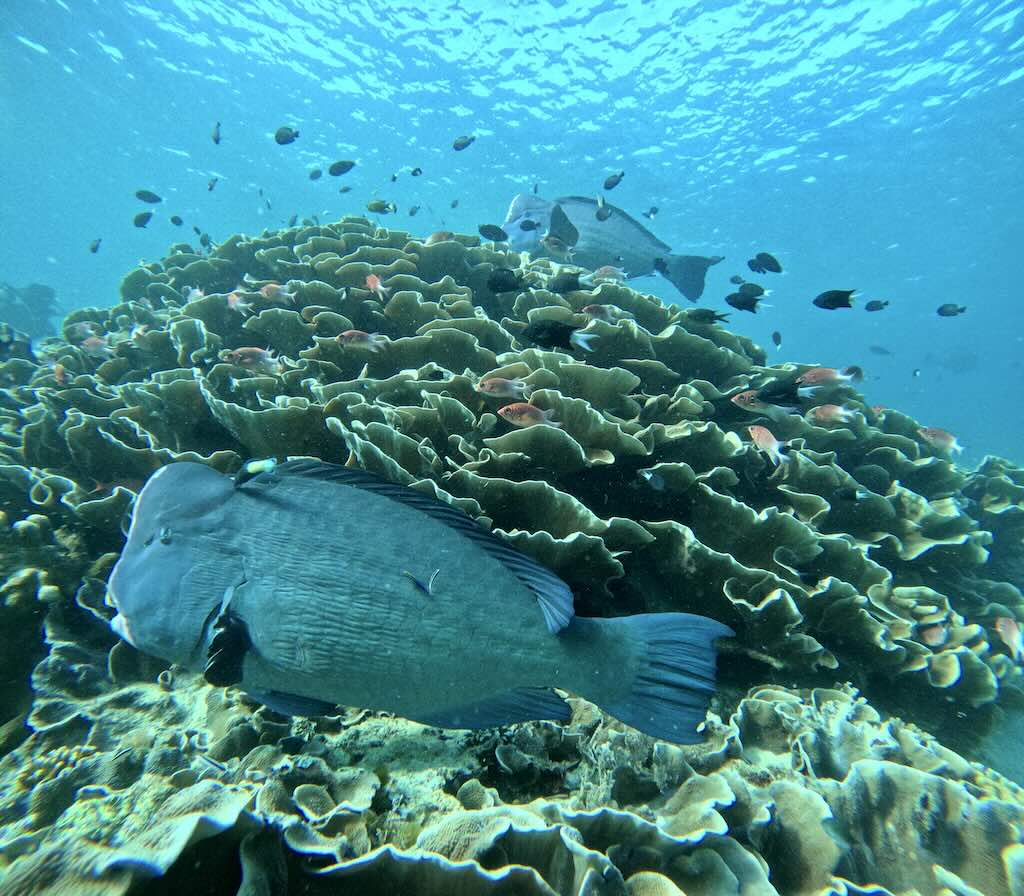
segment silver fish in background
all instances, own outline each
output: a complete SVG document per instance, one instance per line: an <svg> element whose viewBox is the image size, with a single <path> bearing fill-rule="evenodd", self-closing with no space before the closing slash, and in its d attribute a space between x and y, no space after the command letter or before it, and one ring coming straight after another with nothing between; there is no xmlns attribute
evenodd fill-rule
<svg viewBox="0 0 1024 896"><path fill-rule="evenodd" d="M182 461L155 472L138 495L127 543L109 581L108 600L118 610L111 627L138 649L201 672L215 686L236 685L275 710L289 714L323 714L338 704L384 710L439 727L480 728L536 719L569 720L569 705L550 688L574 691L640 731L674 742L693 743L715 685L715 638L731 634L727 627L703 616L663 613L608 619L574 617L571 589L556 575L485 530L460 511L432 497L354 469L304 459L232 479L202 465Z"/></svg>
<svg viewBox="0 0 1024 896"><path fill-rule="evenodd" d="M722 256L693 256L672 254L671 248L624 211L606 202L602 206L611 213L603 221L596 218L598 201L587 197L569 196L550 201L531 194L518 194L512 201L502 227L509 236L509 245L515 251L526 251L537 255L548 254L543 238L550 236L572 248L571 262L594 271L604 265L621 268L628 279L661 273L690 301L697 301L703 293L707 269L723 260Z"/></svg>

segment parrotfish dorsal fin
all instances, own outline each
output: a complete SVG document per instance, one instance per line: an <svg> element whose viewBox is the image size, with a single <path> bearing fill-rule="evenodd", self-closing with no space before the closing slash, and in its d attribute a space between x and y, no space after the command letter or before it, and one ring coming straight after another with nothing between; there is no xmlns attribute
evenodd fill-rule
<svg viewBox="0 0 1024 896"><path fill-rule="evenodd" d="M404 486L396 484L360 469L340 466L313 460L297 460L281 463L236 485L243 489L270 482L277 478L300 476L334 482L388 498L420 512L458 532L501 563L535 594L549 632L557 633L566 627L574 616L573 597L570 587L554 573L483 528L462 511L435 498Z"/></svg>

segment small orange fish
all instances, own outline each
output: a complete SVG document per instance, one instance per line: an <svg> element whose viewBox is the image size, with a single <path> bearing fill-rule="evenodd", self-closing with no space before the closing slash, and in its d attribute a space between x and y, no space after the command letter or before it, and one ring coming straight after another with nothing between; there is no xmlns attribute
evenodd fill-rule
<svg viewBox="0 0 1024 896"><path fill-rule="evenodd" d="M504 406L497 411L498 415L514 426L525 428L535 425L545 424L561 429L561 424L552 420L553 410L544 410L527 403L519 402Z"/></svg>
<svg viewBox="0 0 1024 896"><path fill-rule="evenodd" d="M383 286L381 279L378 275L371 274L367 276L365 283L366 288L375 294L382 302L386 300L391 290Z"/></svg>
<svg viewBox="0 0 1024 896"><path fill-rule="evenodd" d="M92 335L81 341L78 346L85 354L92 358L108 358L112 356L113 352L109 345L107 338L103 336Z"/></svg>
<svg viewBox="0 0 1024 896"><path fill-rule="evenodd" d="M1022 638L1019 626L1015 618L1000 616L995 619L994 628L1000 639L1010 651L1011 658L1016 662L1020 660L1022 649Z"/></svg>
<svg viewBox="0 0 1024 896"><path fill-rule="evenodd" d="M766 427L758 425L748 426L748 432L754 445L760 450L766 453L771 461L777 466L786 462L790 459L785 455L790 450L788 446L778 441L774 435Z"/></svg>
<svg viewBox="0 0 1024 896"><path fill-rule="evenodd" d="M271 282L260 288L259 293L265 300L285 304L289 304L293 303L295 297L295 293L277 283Z"/></svg>
<svg viewBox="0 0 1024 896"><path fill-rule="evenodd" d="M386 335L380 334L371 334L361 330L351 329L342 332L336 337L336 341L340 344L347 347L361 347L373 352L380 352L390 341Z"/></svg>
<svg viewBox="0 0 1024 896"><path fill-rule="evenodd" d="M434 245L437 243L454 239L454 233L447 231L438 231L429 235L423 245L430 246Z"/></svg>
<svg viewBox="0 0 1024 896"><path fill-rule="evenodd" d="M817 423L831 424L836 423L844 423L849 422L854 419L855 413L849 409L835 404L825 404L813 408L808 412L807 417Z"/></svg>
<svg viewBox="0 0 1024 896"><path fill-rule="evenodd" d="M53 375L55 380L58 385L65 386L68 380L68 375L65 367L62 363L58 362L53 365Z"/></svg>
<svg viewBox="0 0 1024 896"><path fill-rule="evenodd" d="M497 398L511 398L522 399L526 397L525 392L529 387L525 381L517 379L508 379L500 377L492 377L479 381L474 388L477 392Z"/></svg>
<svg viewBox="0 0 1024 896"><path fill-rule="evenodd" d="M811 368L797 377L795 381L798 386L798 394L802 397L812 396L820 387L849 382L860 382L863 378L863 370L853 365L840 370L824 367L817 367Z"/></svg>
<svg viewBox="0 0 1024 896"><path fill-rule="evenodd" d="M880 405L875 405L870 407L871 412L877 416L883 415L887 410L886 406Z"/></svg>
<svg viewBox="0 0 1024 896"><path fill-rule="evenodd" d="M252 304L244 299L241 293L237 290L230 293L226 296L226 303L228 308L233 311L240 313L245 317L252 313Z"/></svg>
<svg viewBox="0 0 1024 896"><path fill-rule="evenodd" d="M242 347L236 349L223 351L220 356L222 360L243 367L276 376L281 370L281 362L270 350L254 347Z"/></svg>
<svg viewBox="0 0 1024 896"><path fill-rule="evenodd" d="M946 643L948 636L948 631L945 625L940 623L934 623L918 627L917 633L921 641L928 646L933 647L939 647Z"/></svg>
<svg viewBox="0 0 1024 896"><path fill-rule="evenodd" d="M572 260L574 253L574 249L559 238L553 235L549 234L541 238L540 242L551 256L559 260L568 261Z"/></svg>
<svg viewBox="0 0 1024 896"><path fill-rule="evenodd" d="M958 442L957 438L951 433L943 429L935 427L924 427L916 429L918 434L927 444L940 451L959 453L963 452L963 447Z"/></svg>
<svg viewBox="0 0 1024 896"><path fill-rule="evenodd" d="M737 394L730 398L731 402L742 409L757 413L765 413L774 407L758 398L758 390L751 389Z"/></svg>
<svg viewBox="0 0 1024 896"><path fill-rule="evenodd" d="M818 385L839 382L860 381L863 377L863 371L858 367L852 366L840 370L824 367L813 367L798 376L796 382L802 385Z"/></svg>
<svg viewBox="0 0 1024 896"><path fill-rule="evenodd" d="M89 321L81 321L72 324L67 327L65 331L66 338L71 342L75 343L79 343L90 336L97 335L103 332L99 324Z"/></svg>
<svg viewBox="0 0 1024 896"><path fill-rule="evenodd" d="M148 325L142 324L138 324L133 327L130 333L130 337L133 342L138 343L142 341L142 337L147 333L149 329Z"/></svg>
<svg viewBox="0 0 1024 896"><path fill-rule="evenodd" d="M624 270L608 265L604 265L593 271L591 278L595 280L604 280L616 282L622 282L626 279Z"/></svg>
<svg viewBox="0 0 1024 896"><path fill-rule="evenodd" d="M190 287L187 292L185 297L188 302L194 301L201 297L205 296L205 292L202 288Z"/></svg>

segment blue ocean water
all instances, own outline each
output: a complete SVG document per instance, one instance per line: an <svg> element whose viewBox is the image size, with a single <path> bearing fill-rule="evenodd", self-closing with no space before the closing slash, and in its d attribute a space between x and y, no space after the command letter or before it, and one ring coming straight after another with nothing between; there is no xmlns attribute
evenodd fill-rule
<svg viewBox="0 0 1024 896"><path fill-rule="evenodd" d="M784 338L772 359L864 366L868 398L958 434L969 464L992 452L1020 460L1024 421L1014 397L1024 378L1019 260L1024 238L1024 10L1018 2L931 0L800 2L373 2L104 2L81 0L7 0L0 11L3 199L0 203L0 282L51 284L64 309L114 302L120 278L141 259L156 259L195 225L216 239L284 224L290 216L359 214L373 196L395 201L400 210L385 223L423 234L442 228L472 233L483 222L501 222L511 196L536 184L542 195L595 194L609 172L627 173L610 199L634 215L659 207L650 229L680 252L727 256L711 273L702 303L724 310L729 277L758 249L776 253L786 269L757 316L733 312L730 326L768 346L773 329ZM853 311L821 311L810 300L830 288L858 288L859 304ZM147 229L132 227L140 187L164 197ZM310 181L307 172L344 157L359 163L348 176ZM665 280L655 276L632 284L674 302L683 300ZM278 147L271 136L284 123L300 129L296 143ZM934 309L947 301L968 306L961 317L939 318ZM469 150L454 154L450 143L460 133L477 136ZM865 300L890 300L883 313L865 313ZM215 121L223 123L220 146L209 138ZM168 222L171 213L186 219L180 231Z"/></svg>

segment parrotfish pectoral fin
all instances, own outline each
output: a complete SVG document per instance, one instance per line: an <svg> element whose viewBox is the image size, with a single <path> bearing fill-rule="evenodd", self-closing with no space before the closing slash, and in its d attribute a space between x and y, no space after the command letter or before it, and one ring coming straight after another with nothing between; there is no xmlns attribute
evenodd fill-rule
<svg viewBox="0 0 1024 896"><path fill-rule="evenodd" d="M266 706L273 711L286 716L319 716L332 714L337 705L312 698L276 691L259 692L255 691L246 691L247 695L254 700Z"/></svg>
<svg viewBox="0 0 1024 896"><path fill-rule="evenodd" d="M575 246L579 239L579 231L572 223L560 205L556 204L552 209L547 235L555 237L568 246Z"/></svg>
<svg viewBox="0 0 1024 896"><path fill-rule="evenodd" d="M705 276L708 268L722 261L724 257L720 256L702 257L670 254L655 260L655 269L664 276L691 302L696 302L702 295L705 285Z"/></svg>
<svg viewBox="0 0 1024 896"><path fill-rule="evenodd" d="M565 701L552 691L544 688L520 688L501 693L487 700L446 709L439 712L420 716L414 720L423 724L445 728L472 729L486 728L533 720L550 720L567 723L571 715L571 709Z"/></svg>
<svg viewBox="0 0 1024 896"><path fill-rule="evenodd" d="M243 665L244 657L251 644L245 624L226 607L221 613L214 624L215 633L210 642L207 661L203 674L204 679L213 686L223 687L240 683L243 678Z"/></svg>
<svg viewBox="0 0 1024 896"><path fill-rule="evenodd" d="M616 621L628 628L643 650L640 666L628 696L618 701L601 704L601 708L627 724L649 735L678 744L699 743L702 739L695 729L705 719L708 703L715 689L716 655L713 639L733 635L732 629L710 618L684 613L654 613L622 618Z"/></svg>
<svg viewBox="0 0 1024 896"><path fill-rule="evenodd" d="M553 635L565 628L573 617L574 605L572 590L557 575L482 527L459 509L421 492L394 483L359 469L327 464L312 460L296 460L283 463L246 481L241 487L247 490L255 491L282 477L302 476L332 481L374 493L418 510L458 532L499 561L535 594L548 629Z"/></svg>

